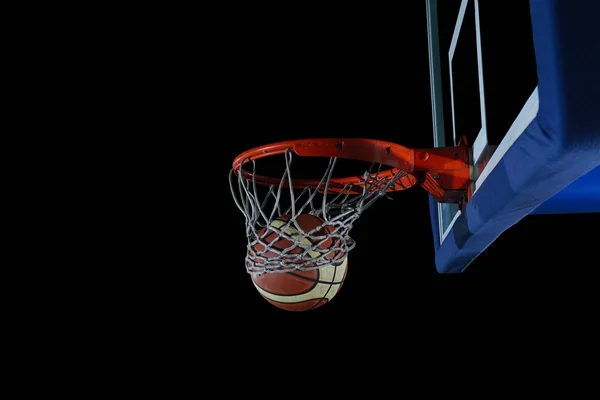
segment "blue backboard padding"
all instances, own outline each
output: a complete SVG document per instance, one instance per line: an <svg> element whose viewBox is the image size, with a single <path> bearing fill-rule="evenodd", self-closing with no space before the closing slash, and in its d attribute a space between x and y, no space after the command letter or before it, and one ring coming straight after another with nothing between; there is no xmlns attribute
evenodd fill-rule
<svg viewBox="0 0 600 400"><path fill-rule="evenodd" d="M600 213L600 167L597 167L565 188L535 209L531 214L553 214L576 213Z"/></svg>
<svg viewBox="0 0 600 400"><path fill-rule="evenodd" d="M433 227L436 269L441 273L460 273L503 232L559 193L600 165L600 22L600 0L530 0L530 5L538 76L539 111L536 117L509 149L468 203L441 245L439 239L437 205L430 197L430 213ZM597 178L593 171L590 178Z"/></svg>

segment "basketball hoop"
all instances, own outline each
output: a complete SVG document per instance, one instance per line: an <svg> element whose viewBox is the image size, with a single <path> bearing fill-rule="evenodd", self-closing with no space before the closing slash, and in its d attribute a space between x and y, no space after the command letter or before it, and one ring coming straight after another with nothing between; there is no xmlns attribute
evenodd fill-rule
<svg viewBox="0 0 600 400"><path fill-rule="evenodd" d="M375 202L389 193L407 189L419 184L439 202L463 204L470 196L469 186L470 180L469 153L464 139L458 146L415 150L394 143L368 139L330 139L307 139L283 142L260 146L245 152L236 157L229 177L231 191L236 204L246 219L247 250L246 267L249 274L258 274L298 270L305 271L343 262L355 245L354 240L349 235L355 221ZM294 155L305 157L327 157L330 161L320 179L292 179L292 162ZM361 175L338 178L332 175L338 159L350 159L372 162L371 167ZM278 178L261 175L256 172L256 161L262 158L283 154L285 159L285 168L282 176ZM323 222L308 231L298 223L299 217L306 214L319 218ZM274 245L273 235L286 240L290 245L281 250ZM259 192L259 186L267 190L262 196ZM251 169L243 168L250 165Z"/></svg>

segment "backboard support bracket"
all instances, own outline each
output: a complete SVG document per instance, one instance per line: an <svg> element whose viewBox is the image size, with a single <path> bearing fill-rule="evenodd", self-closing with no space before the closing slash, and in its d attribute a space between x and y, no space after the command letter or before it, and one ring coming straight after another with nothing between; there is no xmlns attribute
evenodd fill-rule
<svg viewBox="0 0 600 400"><path fill-rule="evenodd" d="M457 146L441 147L415 150L415 171L426 171L419 177L421 180L421 186L427 191L440 203L452 203L462 205L470 199L472 192L472 173L471 152L465 137L461 137Z"/></svg>

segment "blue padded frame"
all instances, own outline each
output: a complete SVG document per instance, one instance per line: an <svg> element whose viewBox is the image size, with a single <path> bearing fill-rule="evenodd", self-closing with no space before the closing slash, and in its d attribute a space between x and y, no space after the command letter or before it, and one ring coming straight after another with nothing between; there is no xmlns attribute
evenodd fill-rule
<svg viewBox="0 0 600 400"><path fill-rule="evenodd" d="M507 152L466 206L441 245L440 241L436 201L430 196L430 215L433 229L436 269L441 273L460 273L504 231L531 213L590 212L599 212L600 202L596 202L600 178L600 80L600 0L530 0L530 5L538 78L539 108L538 114Z"/></svg>

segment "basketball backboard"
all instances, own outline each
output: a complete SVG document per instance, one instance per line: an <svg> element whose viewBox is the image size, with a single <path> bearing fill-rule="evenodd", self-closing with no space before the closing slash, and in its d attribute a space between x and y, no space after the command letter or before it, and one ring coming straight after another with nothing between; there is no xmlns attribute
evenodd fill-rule
<svg viewBox="0 0 600 400"><path fill-rule="evenodd" d="M584 125L565 127L565 119L576 109L567 106L583 97L597 103L599 90L592 67L597 68L599 55L588 56L587 64L565 62L566 52L579 49L578 53L587 51L593 40L585 38L595 30L592 17L598 18L598 5L588 5L586 10L573 11L568 1L556 0L506 3L472 0L427 0L427 17L433 128L433 143L435 147L455 146L461 137L465 137L471 149L473 199L461 210L457 204L430 203L432 224L436 249L436 265L439 272L460 272L506 229L587 173L586 193L582 198L587 202L600 191L600 158L591 151L597 146L600 135L598 115L581 113L579 117L586 120ZM600 195L596 206L562 206L549 212L600 211ZM580 157L570 152L570 148L581 147L582 143L595 144ZM545 109L540 113L540 87L543 87ZM541 187L534 190L532 183ZM571 205L577 202L571 198Z"/></svg>

